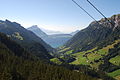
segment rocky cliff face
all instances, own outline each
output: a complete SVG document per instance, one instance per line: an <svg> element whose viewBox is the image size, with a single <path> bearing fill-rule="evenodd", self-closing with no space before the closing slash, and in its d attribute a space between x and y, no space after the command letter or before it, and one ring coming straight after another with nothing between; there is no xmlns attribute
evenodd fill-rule
<svg viewBox="0 0 120 80"><path fill-rule="evenodd" d="M115 16L115 27L119 27L118 26L120 27L120 15L116 15L118 16Z"/></svg>

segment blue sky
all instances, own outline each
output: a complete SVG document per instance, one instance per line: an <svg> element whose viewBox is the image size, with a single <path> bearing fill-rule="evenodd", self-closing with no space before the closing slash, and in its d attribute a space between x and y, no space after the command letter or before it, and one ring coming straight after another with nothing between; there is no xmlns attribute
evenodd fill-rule
<svg viewBox="0 0 120 80"><path fill-rule="evenodd" d="M59 31L67 33L74 31L78 29L82 29L88 26L93 20L84 12L75 5L72 1L73 0L0 0L0 19L3 20L7 19L13 21L17 22L24 26L25 27L29 27L33 25L38 25L41 29L41 27L47 29ZM120 0L89 0L95 5L96 5L99 10L107 17L109 17L113 15L114 14L119 14L120 12ZM89 5L89 3L85 0L74 0L77 2L85 9L96 19L98 20L102 18L102 16L98 13L97 13L93 7Z"/></svg>

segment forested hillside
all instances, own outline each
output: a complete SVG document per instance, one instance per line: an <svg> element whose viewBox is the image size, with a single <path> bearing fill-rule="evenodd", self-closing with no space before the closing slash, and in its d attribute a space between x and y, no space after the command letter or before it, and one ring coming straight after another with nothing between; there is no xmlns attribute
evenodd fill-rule
<svg viewBox="0 0 120 80"><path fill-rule="evenodd" d="M107 40L110 41L106 43L106 45L109 44L109 43L114 41L114 39L119 38L119 33L120 23L119 19L120 21L120 15L115 15L110 18L107 19L109 20L104 19L104 18L100 20L97 22L95 21L91 23L88 27L80 31L71 39L67 42L65 46L67 47L71 47L73 49L80 51L88 50L93 48L97 46L99 47L103 47L104 46L99 46L100 44Z"/></svg>
<svg viewBox="0 0 120 80"><path fill-rule="evenodd" d="M0 19L1 17L0 24L0 80L120 80L120 0L0 0Z"/></svg>
<svg viewBox="0 0 120 80"><path fill-rule="evenodd" d="M120 15L118 14L119 15L114 15L106 20L107 19L102 19L97 22L93 22L86 28L80 31L62 47L59 48L58 51L57 59L54 58L50 60L56 63L59 63L66 62L70 64L74 64L79 65L79 64L88 65L92 68L97 70L101 70L105 72L109 75L118 79L119 80L120 72L119 74L120 68L120 57L119 59L120 53L120 19Z"/></svg>
<svg viewBox="0 0 120 80"><path fill-rule="evenodd" d="M19 45L15 42L13 41L5 35L0 33L0 80L97 80L97 78L90 77L90 76L80 72L72 71L63 67L61 67L53 65L43 63L43 62L36 57L32 55L25 50Z"/></svg>
<svg viewBox="0 0 120 80"><path fill-rule="evenodd" d="M15 22L12 22L8 20L4 21L0 21L0 32L4 33L13 40L17 42L18 43L28 51L33 54L39 57L39 58L49 60L51 58L53 57L48 53L51 52L53 51L53 48L47 44L40 38L37 36L32 32L24 28L19 24Z"/></svg>

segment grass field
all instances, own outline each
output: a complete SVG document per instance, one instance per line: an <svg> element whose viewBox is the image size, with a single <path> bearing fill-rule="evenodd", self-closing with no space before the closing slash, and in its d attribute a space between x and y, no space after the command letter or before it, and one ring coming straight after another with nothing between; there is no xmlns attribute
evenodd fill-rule
<svg viewBox="0 0 120 80"><path fill-rule="evenodd" d="M109 60L109 62L115 65L120 66L120 56L117 56Z"/></svg>
<svg viewBox="0 0 120 80"><path fill-rule="evenodd" d="M115 71L107 74L110 75L108 76L115 77L120 75L120 69Z"/></svg>
<svg viewBox="0 0 120 80"><path fill-rule="evenodd" d="M60 59L57 58L54 58L50 59L50 61L56 63L57 64L61 64L62 62L58 60Z"/></svg>
<svg viewBox="0 0 120 80"><path fill-rule="evenodd" d="M115 48L114 47L114 45L118 44L120 42L120 38L119 40L114 41L112 44L108 45L107 46L102 48L102 49L97 50L97 47L93 48L93 49L81 52L73 53L73 50L70 50L69 46L68 48L62 47L60 51L58 52L66 52L64 53L63 54L60 58L62 58L63 60L64 56L65 55L70 55L76 59L76 60L68 64L80 65L80 64L84 65L88 65L92 67L90 68L98 69L98 68L100 64L104 64L104 61L99 58L101 58L108 54L109 53L109 49ZM120 64L120 56L116 56L116 57L110 59L109 62L115 65L119 66ZM117 80L120 80L120 69L113 72L109 73L108 74L108 75L115 78L115 76ZM61 63L58 59L54 58L52 59L51 60L51 61L57 63L57 64L61 64Z"/></svg>
<svg viewBox="0 0 120 80"><path fill-rule="evenodd" d="M73 51L74 50L69 50L71 51L67 51L66 53L63 53L68 55L72 53Z"/></svg>

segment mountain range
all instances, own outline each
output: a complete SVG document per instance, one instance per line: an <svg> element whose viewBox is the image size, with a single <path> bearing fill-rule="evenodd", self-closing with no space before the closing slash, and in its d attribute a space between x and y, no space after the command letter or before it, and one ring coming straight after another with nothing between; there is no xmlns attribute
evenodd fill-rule
<svg viewBox="0 0 120 80"><path fill-rule="evenodd" d="M30 52L38 57L42 58L43 59L50 60L48 59L53 57L48 53L53 51L53 48L47 44L40 38L37 36L32 32L26 29L19 24L15 22L12 22L8 20L5 21L0 21L0 32L4 33L5 34L13 40L17 42L18 43L29 52Z"/></svg>
<svg viewBox="0 0 120 80"><path fill-rule="evenodd" d="M71 33L72 34L60 34L60 33L49 35L44 32L36 25L33 26L28 28L28 30L32 31L34 33L41 38L47 43L53 47L54 48L60 47L61 46L67 42L72 36L76 34L79 30L76 31Z"/></svg>
<svg viewBox="0 0 120 80"><path fill-rule="evenodd" d="M7 20L4 21L0 20L0 79L5 80L35 80L33 79L40 80L68 80L66 79L73 80L116 80L114 79L120 80L120 14L116 15L113 15L112 17L105 19L104 18L98 21L94 21L86 28L82 30L73 32L74 33L68 34L60 34L48 35L35 25L27 29L26 29L18 23ZM54 43L60 43L58 48L54 49L48 44L52 44Z"/></svg>
<svg viewBox="0 0 120 80"><path fill-rule="evenodd" d="M78 65L82 64L83 65L87 65L94 69L103 71L107 73L110 76L114 77L118 80L120 79L119 76L120 78L120 14L116 15L113 15L112 17L105 19L104 18L96 22L97 21L94 21L86 28L80 31L75 35L63 46L58 49L58 53L57 58L58 59L54 58L50 60L56 63L60 63L60 61L69 63L70 64Z"/></svg>

